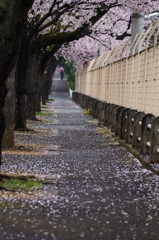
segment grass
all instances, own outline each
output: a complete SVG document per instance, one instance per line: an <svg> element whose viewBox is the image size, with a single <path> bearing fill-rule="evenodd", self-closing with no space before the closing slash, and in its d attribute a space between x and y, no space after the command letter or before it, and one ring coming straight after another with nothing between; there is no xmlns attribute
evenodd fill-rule
<svg viewBox="0 0 159 240"><path fill-rule="evenodd" d="M36 115L43 116L53 116L53 113L41 112L36 112Z"/></svg>
<svg viewBox="0 0 159 240"><path fill-rule="evenodd" d="M103 135L107 137L111 137L111 133L105 128L101 128L99 127L95 129L96 133L102 134Z"/></svg>
<svg viewBox="0 0 159 240"><path fill-rule="evenodd" d="M50 110L42 109L42 112L48 112Z"/></svg>
<svg viewBox="0 0 159 240"><path fill-rule="evenodd" d="M52 98L51 98L47 100L47 102L51 102L55 100Z"/></svg>
<svg viewBox="0 0 159 240"><path fill-rule="evenodd" d="M8 178L3 178L1 182L0 183L0 187L4 189L9 191L13 191L20 190L29 191L41 188L42 184L38 181L27 179Z"/></svg>
<svg viewBox="0 0 159 240"><path fill-rule="evenodd" d="M90 116L90 111L88 110L84 110L83 113L83 115L88 116Z"/></svg>
<svg viewBox="0 0 159 240"><path fill-rule="evenodd" d="M98 127L97 129L96 127L96 132L102 134L108 134L108 131L104 128L102 128ZM109 132L109 134L110 134L110 133Z"/></svg>
<svg viewBox="0 0 159 240"><path fill-rule="evenodd" d="M95 129L96 133L101 134L105 137L111 139L112 141L107 145L119 145L119 137L116 137L112 136L111 132L106 128L99 127Z"/></svg>
<svg viewBox="0 0 159 240"><path fill-rule="evenodd" d="M94 119L92 120L90 120L89 123L96 124L98 124L98 120Z"/></svg>

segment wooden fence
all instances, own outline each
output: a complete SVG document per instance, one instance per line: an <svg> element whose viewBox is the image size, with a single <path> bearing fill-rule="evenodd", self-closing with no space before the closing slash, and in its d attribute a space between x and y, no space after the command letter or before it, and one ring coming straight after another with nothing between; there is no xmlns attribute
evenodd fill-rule
<svg viewBox="0 0 159 240"><path fill-rule="evenodd" d="M105 54L91 61L86 68L79 69L76 73L76 92L78 92L108 103L115 104L147 113L150 113L159 116L159 46L158 42L159 30L158 31L159 20L154 24L149 26L148 30L143 30L143 32L139 37L138 34L132 43L131 39L119 45Z"/></svg>

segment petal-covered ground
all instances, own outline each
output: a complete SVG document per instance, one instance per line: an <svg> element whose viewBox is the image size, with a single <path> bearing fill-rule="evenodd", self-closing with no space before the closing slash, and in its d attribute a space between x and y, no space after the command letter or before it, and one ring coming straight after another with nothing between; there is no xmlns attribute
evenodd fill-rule
<svg viewBox="0 0 159 240"><path fill-rule="evenodd" d="M117 143L107 134L102 134L99 129L95 121L91 121L88 117L82 114L82 110L70 99L65 91L65 81L57 81L51 96L55 100L48 103L43 109L44 114L48 112L54 114L47 116L47 114L36 116L42 121L28 121L28 128L34 130L32 131L15 133L15 148L10 150L3 151L3 163L1 169L2 173L19 174L28 176L33 175L43 180L44 184L41 190L27 193L23 192L5 192L4 190L0 192L0 239L5 240L78 240L82 239L87 240L159 240L159 177L155 175L150 171L143 168L139 161L135 158Z"/></svg>

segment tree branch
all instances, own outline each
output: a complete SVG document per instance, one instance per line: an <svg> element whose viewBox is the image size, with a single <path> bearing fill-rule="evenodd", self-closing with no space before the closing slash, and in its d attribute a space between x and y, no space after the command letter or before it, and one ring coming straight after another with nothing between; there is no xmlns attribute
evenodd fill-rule
<svg viewBox="0 0 159 240"><path fill-rule="evenodd" d="M63 43L72 41L77 40L91 33L91 25L92 25L96 24L98 20L102 18L110 9L119 6L121 6L121 4L118 4L114 3L116 4L111 4L107 6L105 6L105 8L101 6L98 10L97 8L97 14L89 19L89 23L84 23L82 26L82 27L77 28L75 31L71 32L66 32L54 34L47 34L39 36L38 38L33 41L32 45L32 49L42 48L47 46L51 46L53 44L63 44Z"/></svg>
<svg viewBox="0 0 159 240"><path fill-rule="evenodd" d="M92 38L93 39L98 42L103 46L110 49L107 45L103 44L100 40L90 35L88 37Z"/></svg>
<svg viewBox="0 0 159 240"><path fill-rule="evenodd" d="M78 1L80 2L73 2L69 4L65 4L62 6L57 9L59 10L56 10L49 15L51 16L56 15L54 19L44 25L40 27L39 28L38 32L39 32L56 23L61 16L63 14L69 10L70 11L76 6L78 6L82 4L84 4L84 2L80 1L82 2Z"/></svg>
<svg viewBox="0 0 159 240"><path fill-rule="evenodd" d="M46 34L39 37L35 40L33 41L32 46L32 50L38 49L53 45L54 44L61 44L75 40L77 40L82 37L88 34L89 32L89 24L85 24L83 27L79 28L72 32L61 33L54 35L56 34Z"/></svg>
<svg viewBox="0 0 159 240"><path fill-rule="evenodd" d="M84 4L84 1L73 2L69 4L65 3L64 5L60 6L58 5L63 2L61 1L63 0L56 1L58 0L54 0L53 4L52 4L48 13L46 14L36 23L32 32L30 35L32 38L32 36L37 34L39 32L50 26L56 22L57 22L57 21L61 15L67 11L72 9L76 6L83 4ZM44 23L47 18L51 16L56 15L57 13L57 16L51 21L43 26L40 25L42 25ZM52 11L55 6L56 5L59 7L54 11ZM41 28L39 27L41 26Z"/></svg>
<svg viewBox="0 0 159 240"><path fill-rule="evenodd" d="M54 0L54 1L51 6L47 14L44 15L35 25L30 35L31 38L38 30L38 29L43 23L51 14L53 9L55 6L57 2L57 0Z"/></svg>
<svg viewBox="0 0 159 240"><path fill-rule="evenodd" d="M46 67L48 62L53 55L61 48L61 45L59 44L52 46L52 48L44 53L43 57L42 58L40 63L38 72L42 75Z"/></svg>
<svg viewBox="0 0 159 240"><path fill-rule="evenodd" d="M65 13L65 11L61 11L63 12L59 12L55 18L49 22L39 28L38 31L39 32L54 24L55 24L63 13Z"/></svg>
<svg viewBox="0 0 159 240"><path fill-rule="evenodd" d="M129 19L127 30L122 34L117 36L116 39L117 40L123 40L125 37L130 36L131 36L131 34L127 32L130 28L131 26L132 20L130 17L130 21Z"/></svg>

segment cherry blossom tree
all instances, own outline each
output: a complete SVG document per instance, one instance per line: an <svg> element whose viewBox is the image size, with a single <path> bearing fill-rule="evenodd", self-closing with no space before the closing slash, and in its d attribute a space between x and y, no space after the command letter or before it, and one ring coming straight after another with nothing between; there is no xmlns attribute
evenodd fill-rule
<svg viewBox="0 0 159 240"><path fill-rule="evenodd" d="M0 57L1 55L0 62L0 165L1 163L1 148L3 136L5 128L5 122L3 112L3 108L5 99L6 91L6 81L9 75L15 64L18 51L19 44L21 33L23 27L23 23L27 17L28 11L31 7L33 3L33 0L16 0L12 1L8 0L0 0L0 20L1 18L0 25Z"/></svg>
<svg viewBox="0 0 159 240"><path fill-rule="evenodd" d="M156 1L143 1L129 1L129 3L126 1L118 1L119 5L115 8L111 8L92 28L90 33L86 36L77 41L74 41L68 44L64 44L56 56L62 56L74 62L76 66L80 67L86 59L91 60L92 58L96 58L98 54L101 47L104 53L105 52L111 49L116 46L119 42L126 38L131 36L131 25L132 27L131 14L137 12L143 14L143 15L151 13L159 10L158 5Z"/></svg>
<svg viewBox="0 0 159 240"><path fill-rule="evenodd" d="M16 129L26 128L26 105L27 99L30 95L31 98L35 96L35 91L37 88L33 87L28 89L27 85L28 86L32 86L33 81L38 78L38 74L42 71L38 68L41 66L40 61L44 59L44 54L50 51L53 55L58 48L64 43L79 39L84 36L90 33L92 26L112 8L116 7L118 4L116 0L112 3L105 4L105 1L93 1L94 5L92 7L92 1L81 1L77 0L71 1L65 1L55 0L53 1L48 1L47 4L43 1L35 1L32 10L30 11L28 21L25 26L23 30L20 53L18 60L16 76L17 107L16 112ZM37 73L36 78L35 75L31 78L31 74L27 74L30 69L33 73ZM31 66L37 69L31 70L27 65ZM33 59L34 64L30 64L30 63ZM34 86L38 83L34 81ZM37 63L35 65L35 58ZM30 84L27 83L28 79ZM26 76L29 75L29 78Z"/></svg>

